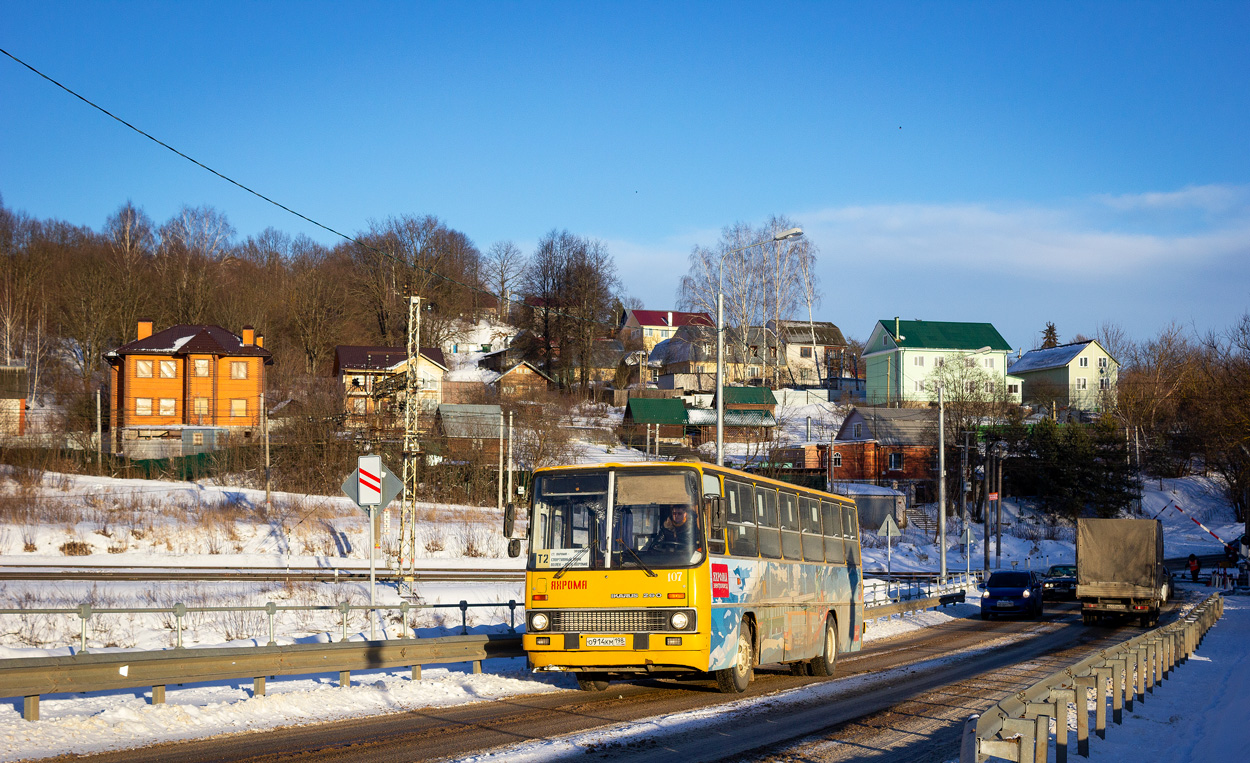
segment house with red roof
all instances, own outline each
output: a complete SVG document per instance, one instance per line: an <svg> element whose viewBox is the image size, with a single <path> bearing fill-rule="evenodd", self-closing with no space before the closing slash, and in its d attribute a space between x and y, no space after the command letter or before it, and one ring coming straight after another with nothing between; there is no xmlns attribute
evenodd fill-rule
<svg viewBox="0 0 1250 763"><path fill-rule="evenodd" d="M679 328L686 326L714 326L714 320L705 312L684 312L668 310L638 310L626 310L617 338L628 346L640 346L649 352L658 343L674 336Z"/></svg>
<svg viewBox="0 0 1250 763"><path fill-rule="evenodd" d="M179 325L154 333L152 320L138 320L137 339L104 355L110 366L110 450L134 458L164 458L206 452L229 445L232 440L259 438L265 385L265 367L273 363L272 355L263 347L263 338L247 325L239 336L217 325Z"/></svg>

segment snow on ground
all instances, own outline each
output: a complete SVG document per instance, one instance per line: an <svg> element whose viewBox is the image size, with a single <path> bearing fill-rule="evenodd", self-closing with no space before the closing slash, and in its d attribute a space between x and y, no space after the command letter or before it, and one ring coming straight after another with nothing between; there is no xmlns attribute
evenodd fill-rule
<svg viewBox="0 0 1250 763"><path fill-rule="evenodd" d="M523 660L490 660L481 675L473 675L468 664L427 668L420 682L412 682L405 671L371 671L354 674L351 689L337 688L337 673L270 680L267 697L252 697L249 680L169 688L166 706L150 706L148 690L45 696L38 724L21 720L21 699L0 703L0 761L129 748L159 742L278 727L574 688L570 677L529 674ZM247 526L247 515L264 500L260 492L198 483L164 483L50 475L40 490L66 501L94 501L104 508L135 492L159 504L199 510L215 506L243 506L246 510L235 524L239 540L225 542L219 554L187 555L186 549L154 548L141 541L116 554L97 549L89 561L127 566L153 564L153 556L176 556L186 564L263 567L307 564L365 566L363 526L353 505L344 500L282 495L279 502L329 501L326 535L342 534L342 554L301 554L267 525ZM1250 604L1229 597L1225 617L1205 643L1199 658L1183 668L1129 718L1134 726L1112 731L1107 742L1095 741L1094 752L1109 761L1127 760L1136 732L1175 736L1187 745L1167 759L1190 760L1185 751L1212 752L1231 742L1231 729L1244 728L1247 711L1237 689L1246 685L1250 662L1229 643L1244 642L1250 629ZM1168 556L1219 551L1218 543L1168 504L1177 503L1226 538L1235 536L1230 510L1210 480L1192 478L1148 483L1142 515L1163 512ZM119 586L105 593L85 583L45 587L11 584L0 588L0 607L50 600L72 606L85 597L107 597L112 606L168 606L167 597L191 598L192 587ZM493 509L473 509L475 520L465 520L465 507L427 505L425 515L447 545L419 562L422 567L519 568L520 562L502 556L464 557L458 537L478 527L496 536L498 519ZM1071 539L1021 539L1014 531L1037 537L1026 506L1006 505L1009 535L1004 536L1003 566L1034 567L1073 560ZM48 526L0 526L0 563L73 561L52 551L66 536L92 536L93 527ZM506 631L508 598L520 598L517 586L448 583L421 587L426 602L487 601L506 603L470 621L470 632ZM709 711L698 711L655 721L617 727L511 751L507 759L538 759L560 750L627 739L660 725L689 724L693 731ZM976 602L871 623L864 637L870 642L980 612ZM911 528L893 544L890 564L894 570L936 570L938 554L932 539ZM14 642L5 643L2 657L69 654L77 623L70 622L38 648ZM336 618L332 623L290 621L279 629L279 643L321 641L340 636ZM170 646L168 628L118 622L113 632L130 634L116 646L159 648ZM445 610L421 621L420 634L427 637L459 632L459 611ZM306 600L368 600L364 584L352 580L325 594L305 592ZM581 446L588 461L635 460L642 453L585 442ZM886 548L871 533L865 533L865 569L886 569ZM852 681L890 680L889 673L810 686L796 691L835 694L852 689ZM283 591L257 584L228 592L235 599L278 600ZM199 636L188 634L189 644L227 644L222 631L207 625ZM965 569L963 550L952 543L947 566L954 573ZM379 587L379 603L399 603L395 589ZM971 567L980 567L982 543L978 527ZM184 527L167 541L195 543ZM367 631L367 624L357 620L350 629L355 640ZM735 704L732 712L743 711L769 697ZM22 550L27 535L40 550L31 554ZM1188 682L1200 666L1205 678ZM228 643L243 645L256 641L238 638ZM394 624L383 623L384 631L393 636ZM7 639L22 631L6 627ZM1155 707L1173 707L1152 717ZM245 551L231 553L237 542Z"/></svg>

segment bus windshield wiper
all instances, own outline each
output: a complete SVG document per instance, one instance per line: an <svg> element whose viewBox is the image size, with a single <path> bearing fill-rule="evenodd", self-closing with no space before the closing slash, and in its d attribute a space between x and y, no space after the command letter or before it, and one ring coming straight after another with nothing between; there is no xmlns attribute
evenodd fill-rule
<svg viewBox="0 0 1250 763"><path fill-rule="evenodd" d="M580 552L570 558L553 577L553 579L559 579L577 562L582 559L585 552L592 551L598 544L597 537L589 546L579 549Z"/></svg>
<svg viewBox="0 0 1250 763"><path fill-rule="evenodd" d="M657 574L646 565L639 556L629 545L618 539L618 541L622 546L634 559L642 570L650 577L657 577Z"/></svg>

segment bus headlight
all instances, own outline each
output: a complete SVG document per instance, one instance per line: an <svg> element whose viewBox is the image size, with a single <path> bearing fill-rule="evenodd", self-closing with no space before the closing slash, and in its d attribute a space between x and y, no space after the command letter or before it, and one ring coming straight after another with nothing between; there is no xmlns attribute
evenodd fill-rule
<svg viewBox="0 0 1250 763"><path fill-rule="evenodd" d="M546 630L549 624L549 620L547 616L541 612L532 614L530 618L530 629L532 630L539 631Z"/></svg>
<svg viewBox="0 0 1250 763"><path fill-rule="evenodd" d="M678 630L682 630L686 629L689 623L689 619L687 614L679 611L672 614L670 618L670 623L673 629Z"/></svg>

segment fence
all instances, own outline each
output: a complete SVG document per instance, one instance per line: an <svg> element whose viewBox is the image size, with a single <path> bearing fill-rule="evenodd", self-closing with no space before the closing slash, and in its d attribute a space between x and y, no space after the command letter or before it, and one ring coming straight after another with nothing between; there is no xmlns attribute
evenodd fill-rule
<svg viewBox="0 0 1250 763"><path fill-rule="evenodd" d="M1004 700L980 716L973 715L965 723L961 745L960 763L979 763L993 756L1020 763L1045 763L1048 755L1050 718L1056 723L1055 749L1057 763L1067 763L1069 704L1075 710L1078 755L1089 756L1089 692L1095 692L1095 733L1105 739L1109 703L1113 721L1120 725L1124 708L1131 710L1135 695L1138 703L1178 664L1191 657L1207 631L1222 616L1223 598L1215 593L1179 621L1162 626L1109 649L1102 650Z"/></svg>
<svg viewBox="0 0 1250 763"><path fill-rule="evenodd" d="M965 602L967 591L976 589L978 578L975 573L970 576L961 574L953 576L946 581L915 579L893 583L895 587L891 590L891 581L882 581L886 585L883 593L881 583L872 584L865 582L865 596L864 627L865 633L871 625L882 618Z"/></svg>

